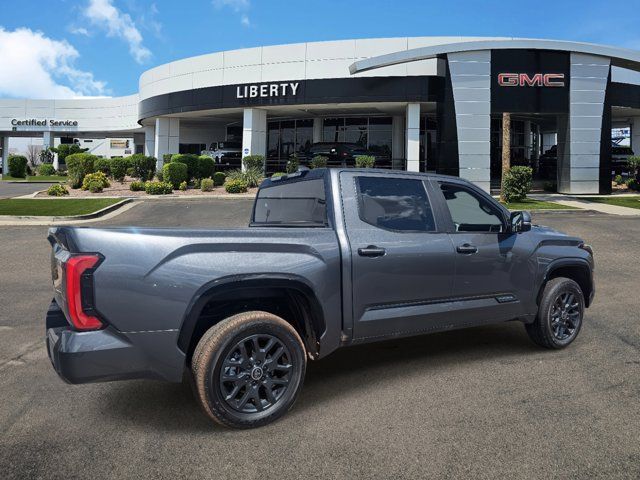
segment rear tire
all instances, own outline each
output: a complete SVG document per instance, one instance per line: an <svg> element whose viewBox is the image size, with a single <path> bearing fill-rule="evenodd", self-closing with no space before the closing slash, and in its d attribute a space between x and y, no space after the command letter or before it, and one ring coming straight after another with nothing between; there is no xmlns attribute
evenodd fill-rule
<svg viewBox="0 0 640 480"><path fill-rule="evenodd" d="M558 277L549 281L545 286L536 318L533 323L525 325L527 333L533 342L540 346L551 349L562 349L574 341L581 329L585 307L584 297L582 291L577 283L569 278Z"/></svg>
<svg viewBox="0 0 640 480"><path fill-rule="evenodd" d="M306 355L303 342L294 328L281 318L267 312L253 311L235 315L220 322L209 329L199 341L192 359L192 372L198 401L206 414L217 423L234 428L254 428L273 422L284 414L292 407L302 386L306 368Z"/></svg>

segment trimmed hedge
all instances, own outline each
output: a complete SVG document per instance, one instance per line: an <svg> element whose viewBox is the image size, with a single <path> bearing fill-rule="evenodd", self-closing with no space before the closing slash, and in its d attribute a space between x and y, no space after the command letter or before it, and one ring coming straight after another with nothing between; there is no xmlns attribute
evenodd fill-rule
<svg viewBox="0 0 640 480"><path fill-rule="evenodd" d="M55 169L52 164L43 164L38 167L38 171L39 175L44 176L51 176L55 174Z"/></svg>
<svg viewBox="0 0 640 480"><path fill-rule="evenodd" d="M248 190L248 185L246 181L239 179L229 180L225 183L225 190L229 193L246 193Z"/></svg>
<svg viewBox="0 0 640 480"><path fill-rule="evenodd" d="M115 157L111 159L110 166L111 175L113 179L122 183L126 175L129 164L128 160L124 158L120 157Z"/></svg>
<svg viewBox="0 0 640 480"><path fill-rule="evenodd" d="M214 180L210 178L203 178L200 184L200 187L203 192L209 192L213 190L214 184Z"/></svg>
<svg viewBox="0 0 640 480"><path fill-rule="evenodd" d="M174 154L171 158L171 163L179 162L187 165L187 181L193 178L199 178L199 167L198 156L193 154ZM165 181L169 181L169 180L165 178Z"/></svg>
<svg viewBox="0 0 640 480"><path fill-rule="evenodd" d="M173 154L169 154L171 153L167 154L163 154L163 164L170 163Z"/></svg>
<svg viewBox="0 0 640 480"><path fill-rule="evenodd" d="M66 156L66 163L68 174L68 182L72 188L76 189L81 187L85 176L94 172L94 162L98 159L95 155L84 153L77 153Z"/></svg>
<svg viewBox="0 0 640 480"><path fill-rule="evenodd" d="M94 165L94 171L97 172L101 172L108 176L112 175L111 174L111 160L109 159L99 158L95 160Z"/></svg>
<svg viewBox="0 0 640 480"><path fill-rule="evenodd" d="M21 155L10 155L8 159L8 172L11 177L18 178L26 178L27 174L27 167L28 161L26 157Z"/></svg>
<svg viewBox="0 0 640 480"><path fill-rule="evenodd" d="M260 172L264 172L265 164L265 160L264 156L260 155L247 155L242 160L243 167L248 170L251 169L259 170Z"/></svg>
<svg viewBox="0 0 640 480"><path fill-rule="evenodd" d="M166 182L150 181L145 182L145 191L147 194L154 195L171 194L173 190L173 186L170 183Z"/></svg>
<svg viewBox="0 0 640 480"><path fill-rule="evenodd" d="M168 183L172 185L174 189L178 189L181 182L188 180L188 166L181 162L174 162L172 159L172 162L164 165L162 170L163 178L163 183Z"/></svg>
<svg viewBox="0 0 640 480"><path fill-rule="evenodd" d="M375 158L374 156L366 155L359 155L355 157L355 166L358 168L374 168L375 164Z"/></svg>
<svg viewBox="0 0 640 480"><path fill-rule="evenodd" d="M326 168L328 159L328 157L320 155L318 155L313 157L310 163L310 168L314 169L319 168Z"/></svg>
<svg viewBox="0 0 640 480"><path fill-rule="evenodd" d="M151 156L146 156L142 154L135 154L127 158L133 171L133 176L143 181L151 180L154 177L156 169L156 158Z"/></svg>
<svg viewBox="0 0 640 480"><path fill-rule="evenodd" d="M145 182L141 181L132 181L130 185L130 190L133 191L144 191L145 189Z"/></svg>
<svg viewBox="0 0 640 480"><path fill-rule="evenodd" d="M507 203L515 202L524 200L531 189L532 185L532 168L523 166L513 166L506 174L503 184L504 192L504 198Z"/></svg>
<svg viewBox="0 0 640 480"><path fill-rule="evenodd" d="M47 189L47 195L60 197L61 196L67 195L70 193L69 192L65 186L60 184L56 184L51 186Z"/></svg>
<svg viewBox="0 0 640 480"><path fill-rule="evenodd" d="M93 193L97 193L110 186L107 176L102 172L97 172L93 173L90 173L85 176L83 180L82 186L82 190L88 190Z"/></svg>
<svg viewBox="0 0 640 480"><path fill-rule="evenodd" d="M202 155L198 157L198 165L199 173L198 178L202 179L212 177L214 173L215 164L214 159L206 155Z"/></svg>
<svg viewBox="0 0 640 480"><path fill-rule="evenodd" d="M221 186L223 185L225 181L227 176L224 172L215 172L213 175L213 181L215 186Z"/></svg>

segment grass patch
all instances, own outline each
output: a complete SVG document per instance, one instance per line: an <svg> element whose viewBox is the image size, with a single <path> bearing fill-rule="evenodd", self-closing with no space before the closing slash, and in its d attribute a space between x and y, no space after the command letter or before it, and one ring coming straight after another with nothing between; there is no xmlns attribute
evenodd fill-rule
<svg viewBox="0 0 640 480"><path fill-rule="evenodd" d="M91 213L121 201L121 199L99 198L94 199L0 199L0 215L33 216L66 216L79 215Z"/></svg>
<svg viewBox="0 0 640 480"><path fill-rule="evenodd" d="M546 201L542 201L528 198L524 200L519 202L503 203L508 209L512 211L529 210L553 210L576 209L575 207L571 207L552 202Z"/></svg>
<svg viewBox="0 0 640 480"><path fill-rule="evenodd" d="M640 195L637 196L613 197L589 197L583 199L592 202L601 203L616 206L627 207L631 208L640 209Z"/></svg>
<svg viewBox="0 0 640 480"><path fill-rule="evenodd" d="M2 177L2 181L15 181L28 183L33 182L66 182L68 179L68 177L59 175L43 176L35 175L37 176L27 176L27 178L20 178L12 177L7 175Z"/></svg>

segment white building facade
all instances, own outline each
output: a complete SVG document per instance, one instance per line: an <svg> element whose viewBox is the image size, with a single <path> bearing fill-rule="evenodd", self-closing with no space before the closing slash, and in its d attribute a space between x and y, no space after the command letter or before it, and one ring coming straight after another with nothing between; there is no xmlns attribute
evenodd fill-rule
<svg viewBox="0 0 640 480"><path fill-rule="evenodd" d="M242 155L259 154L267 158L267 171L281 171L292 154L303 153L316 142L351 142L377 155L380 167L460 175L488 190L500 183L501 113L512 113L512 164L532 165L537 178L554 184L561 193L609 193L611 186L611 128L629 128L631 148L640 152L640 51L571 42L501 38L435 37L347 40L260 47L208 54L162 65L142 73L137 94L117 98L62 100L0 100L0 134L3 158L7 157L9 137L42 136L45 146L67 142L90 143L115 139L100 155L111 156L137 152L155 156L160 164L168 153L198 153L217 141L235 141L242 145Z"/></svg>

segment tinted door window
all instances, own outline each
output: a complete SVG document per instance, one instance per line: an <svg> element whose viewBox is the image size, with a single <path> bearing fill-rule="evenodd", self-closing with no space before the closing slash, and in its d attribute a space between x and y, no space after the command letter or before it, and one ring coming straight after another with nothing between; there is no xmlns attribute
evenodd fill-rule
<svg viewBox="0 0 640 480"><path fill-rule="evenodd" d="M503 220L500 210L487 199L469 189L458 185L448 184L441 184L441 189L443 194L449 211L457 231L462 232L502 232L504 227Z"/></svg>
<svg viewBox="0 0 640 480"><path fill-rule="evenodd" d="M421 180L413 179L374 177L366 177L362 176L356 178L360 220L380 228L397 231L428 232L435 231L435 225L434 218L424 185Z"/></svg>

